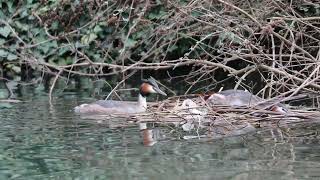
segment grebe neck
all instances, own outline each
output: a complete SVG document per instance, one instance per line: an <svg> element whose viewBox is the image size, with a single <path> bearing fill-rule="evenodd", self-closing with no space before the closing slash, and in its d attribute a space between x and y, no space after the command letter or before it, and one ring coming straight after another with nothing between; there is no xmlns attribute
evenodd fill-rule
<svg viewBox="0 0 320 180"><path fill-rule="evenodd" d="M147 107L146 97L139 93L138 100L138 106L142 108L146 109Z"/></svg>

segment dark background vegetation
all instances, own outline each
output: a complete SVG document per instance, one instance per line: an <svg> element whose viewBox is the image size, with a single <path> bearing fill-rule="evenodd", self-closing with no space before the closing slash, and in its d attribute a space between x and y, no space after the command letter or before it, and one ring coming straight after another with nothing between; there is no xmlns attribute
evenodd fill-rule
<svg viewBox="0 0 320 180"><path fill-rule="evenodd" d="M0 69L1 79L6 82L13 81L18 82L45 83L48 89L53 89L57 81L62 80L66 83L71 79L77 81L87 76L96 80L102 79L109 81L111 76L116 75L115 81L122 82L129 77L134 76L139 79L151 74L157 78L166 78L173 81L178 78L188 93L199 91L204 92L217 89L222 86L232 88L236 86L260 92L264 95L272 96L281 94L290 90L289 93L296 94L301 91L316 92L320 89L318 77L319 63L320 7L319 2L310 0L281 1L273 0L197 0L192 1L178 0L169 1L147 0L112 0L108 1L96 0L79 0L75 1L63 0L54 1L50 0L23 0L0 1Z"/></svg>

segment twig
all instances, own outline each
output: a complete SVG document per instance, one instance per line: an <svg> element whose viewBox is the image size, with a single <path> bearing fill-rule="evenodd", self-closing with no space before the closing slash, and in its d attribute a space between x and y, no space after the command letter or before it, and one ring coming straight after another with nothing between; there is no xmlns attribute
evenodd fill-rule
<svg viewBox="0 0 320 180"><path fill-rule="evenodd" d="M54 80L53 81L49 91L49 102L51 106L52 104L52 93L55 85L60 75L63 71L64 70L60 70L56 75Z"/></svg>

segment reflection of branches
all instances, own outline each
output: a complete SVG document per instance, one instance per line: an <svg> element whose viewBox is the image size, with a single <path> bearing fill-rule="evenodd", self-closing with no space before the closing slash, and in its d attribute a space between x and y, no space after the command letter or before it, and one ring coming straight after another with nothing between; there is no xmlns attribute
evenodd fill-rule
<svg viewBox="0 0 320 180"><path fill-rule="evenodd" d="M102 120L107 120L117 118L123 119L120 127L129 127L133 120L142 123L157 123L166 125L171 124L175 124L175 127L182 127L180 125L188 123L195 126L190 126L190 129L186 127L185 131L188 131L188 134L193 133L197 135L194 138L202 137L207 138L213 138L233 136L244 134L254 131L258 128L261 130L266 129L264 130L272 129L271 133L276 133L274 137L276 141L283 141L283 136L291 136L291 134L286 132L289 127L293 127L302 123L313 121L317 121L319 114L317 111L291 110L286 114L281 114L274 112L261 109L257 109L253 107L240 107L236 108L228 106L222 106L216 105L213 107L209 105L201 98L197 95L185 95L172 97L156 103L149 103L150 107L147 112L132 115L124 114L118 114L98 115L93 117ZM197 106L193 107L183 105L186 99L190 101L191 99L195 102L197 102ZM176 128L177 132L181 129Z"/></svg>
<svg viewBox="0 0 320 180"><path fill-rule="evenodd" d="M6 87L9 92L8 100L9 99L10 99L14 97L14 94L12 89L8 86L7 82L4 83Z"/></svg>
<svg viewBox="0 0 320 180"><path fill-rule="evenodd" d="M49 91L49 102L51 106L52 103L52 93L56 83L59 77L63 71L61 69L56 75L56 77L54 79Z"/></svg>
<svg viewBox="0 0 320 180"><path fill-rule="evenodd" d="M41 78L36 79L31 82L25 83L27 82L23 82L11 80L3 77L0 77L0 82L1 80L4 84L9 93L8 99L3 100L2 98L1 102L20 102L19 100L11 99L15 97L14 90L16 88L9 85L7 85L11 82L12 82L16 85L20 84L21 85L25 85L23 86L38 84L41 80Z"/></svg>

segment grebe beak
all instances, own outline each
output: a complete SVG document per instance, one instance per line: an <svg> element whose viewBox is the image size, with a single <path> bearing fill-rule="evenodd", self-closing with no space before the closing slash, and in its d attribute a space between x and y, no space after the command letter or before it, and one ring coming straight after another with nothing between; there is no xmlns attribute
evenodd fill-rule
<svg viewBox="0 0 320 180"><path fill-rule="evenodd" d="M155 91L156 92L162 95L167 96L167 94L161 90L160 89L159 87L153 87L153 88Z"/></svg>

